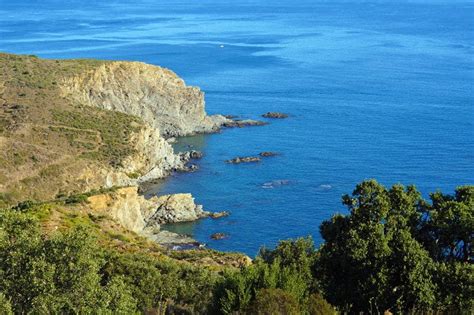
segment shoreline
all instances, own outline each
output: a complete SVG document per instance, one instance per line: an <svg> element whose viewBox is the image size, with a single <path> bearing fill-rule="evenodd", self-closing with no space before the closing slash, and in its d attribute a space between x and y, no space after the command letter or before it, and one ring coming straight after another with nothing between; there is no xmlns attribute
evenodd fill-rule
<svg viewBox="0 0 474 315"><path fill-rule="evenodd" d="M141 193L148 198L155 196L160 196L164 194L162 188L171 177L178 177L183 173L191 173L200 172L199 161L204 153L198 145L185 143L189 141L182 142L184 138L188 140L199 139L196 137L205 137L222 133L227 129L236 127L240 128L250 126L265 126L271 122L266 121L261 124L258 120L248 119L243 119L240 121L245 121L258 122L247 125L238 124L229 126L223 126L220 130L209 133L203 133L175 138L172 143L173 149L178 154L185 154L189 152L199 152L199 157L195 159L191 159L190 162L197 166L196 169L174 172L165 178L143 183L141 187ZM166 237L159 238L157 242L168 247L178 250L195 249L208 248L208 241L195 239L195 237L192 233L183 233L179 232L179 226L193 225L201 218L195 221L167 223L162 226L162 231L168 231ZM246 157L238 157L232 160L227 161L223 160L222 163L235 164L254 162L259 162L264 159L280 155L279 153L268 151L263 151L254 156ZM267 117L269 113L262 114L261 116L268 119L279 119L288 117L287 114L271 112L271 114L277 117ZM208 240L219 240L228 238L228 234L222 237L213 237L212 233L208 235ZM225 115L226 118L233 119L237 117ZM217 232L213 234L219 235L224 233ZM184 147L187 151L182 150ZM238 162L233 161L238 159Z"/></svg>
<svg viewBox="0 0 474 315"><path fill-rule="evenodd" d="M193 150L176 151L172 144L180 137L223 132L226 128L238 128L267 125L269 120L242 119L234 116L208 115L205 110L204 94L198 87L186 85L184 81L169 69L140 62L75 59L56 60L39 58L33 55L19 55L0 53L0 62L5 71L0 74L4 83L1 90L2 138L2 161L13 161L13 163L2 163L3 181L0 187L0 205L12 206L25 200L43 201L94 200L99 213L108 213L131 231L147 233L148 220L155 219L154 230L159 231L159 224L196 220L208 216L220 216L204 210L202 206L194 204L194 198L189 194L169 195L180 200L170 204L163 199L155 183L162 184L172 173L197 171L198 167L194 160L203 154ZM284 114L268 113L260 115L266 119L288 117ZM157 221L156 215L165 204L167 213L162 213Z"/></svg>

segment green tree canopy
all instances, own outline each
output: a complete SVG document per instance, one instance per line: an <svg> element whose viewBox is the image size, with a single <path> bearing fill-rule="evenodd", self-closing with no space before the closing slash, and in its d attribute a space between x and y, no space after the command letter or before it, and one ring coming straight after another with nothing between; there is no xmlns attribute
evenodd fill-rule
<svg viewBox="0 0 474 315"><path fill-rule="evenodd" d="M459 273L452 270L466 270L467 265L454 267L456 263L469 261L473 229L473 187L463 187L456 189L456 195L452 196L436 193L431 195L432 205L424 200L414 186L395 185L388 190L374 180L367 180L356 186L351 196L347 195L343 196L343 203L349 210L349 215L336 215L330 220L323 222L320 229L324 242L318 252L315 264L315 274L325 293L327 299L342 310L357 312L361 311L382 312L386 310L407 312L434 309L472 309L472 289L467 289L463 283ZM455 298L453 293L446 292L443 287L447 281L446 276L450 272L454 275L450 280L452 292L463 291L462 298ZM440 265L440 262L454 260L451 265Z"/></svg>

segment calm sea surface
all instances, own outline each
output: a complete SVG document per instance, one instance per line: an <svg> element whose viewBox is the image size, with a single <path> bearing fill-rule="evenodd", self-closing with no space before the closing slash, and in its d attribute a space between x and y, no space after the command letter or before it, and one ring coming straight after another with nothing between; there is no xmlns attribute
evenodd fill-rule
<svg viewBox="0 0 474 315"><path fill-rule="evenodd" d="M174 226L169 229L188 233L215 249L242 251L254 256L261 245L273 246L280 239L312 235L317 243L321 242L318 225L336 212L346 212L340 202L341 195L352 191L355 184L366 178L375 178L387 186L395 183L416 184L424 195L437 189L451 193L457 185L474 184L474 2L444 1L416 1L394 4L389 1L241 1L202 0L198 1L153 0L123 1L34 1L0 0L0 50L52 58L87 58L138 60L171 68L192 85L198 85L205 91L208 113L234 114L244 118L257 118L267 110L291 113L291 118L271 122L269 126L227 130L219 134L186 138L177 145L177 150L185 150L189 146L205 152L198 172L173 176L155 191L161 193L191 192L209 211L229 210L233 214L226 218ZM257 164L231 165L222 161L238 156L256 154L262 151L275 151L282 154ZM216 232L229 233L227 240L211 241L209 235Z"/></svg>

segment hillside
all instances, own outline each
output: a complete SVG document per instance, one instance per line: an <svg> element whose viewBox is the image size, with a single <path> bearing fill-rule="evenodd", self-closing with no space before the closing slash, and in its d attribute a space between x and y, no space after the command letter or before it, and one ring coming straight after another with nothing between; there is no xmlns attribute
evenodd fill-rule
<svg viewBox="0 0 474 315"><path fill-rule="evenodd" d="M207 116L205 112L203 94L198 88L188 87L171 70L136 62L119 62L88 60L48 60L30 56L23 56L1 53L0 61L0 203L11 204L24 199L46 200L59 195L82 192L103 187L135 185L142 181L166 176L171 171L184 167L185 160L174 153L165 137L216 131L226 119L221 116Z"/></svg>
<svg viewBox="0 0 474 315"><path fill-rule="evenodd" d="M216 131L226 119L221 116L209 116L205 113L203 95L198 88L188 87L170 70L142 63L87 60L48 60L35 57L0 53L0 203L0 235L8 234L15 225L8 220L9 213L24 214L29 218L23 233L29 233L30 224L44 240L84 229L97 243L97 251L110 251L123 255L143 255L156 263L174 266L177 271L199 267L206 273L248 264L250 259L243 254L222 253L193 246L186 253L170 250L171 246L196 243L192 238L160 230L160 223L190 221L213 215L194 203L194 198L189 194L178 194L146 199L138 193L138 184L149 180L164 177L177 170L185 170L189 155L176 155L165 137Z"/></svg>

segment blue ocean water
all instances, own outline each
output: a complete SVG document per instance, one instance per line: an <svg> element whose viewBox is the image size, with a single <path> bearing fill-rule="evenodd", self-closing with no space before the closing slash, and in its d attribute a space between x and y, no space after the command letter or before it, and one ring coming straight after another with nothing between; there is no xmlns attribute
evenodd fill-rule
<svg viewBox="0 0 474 315"><path fill-rule="evenodd" d="M188 84L200 86L206 93L207 112L239 115L243 118L256 118L268 111L281 111L291 114L289 119L272 121L268 126L226 130L219 134L184 138L177 146L178 151L189 147L205 152L198 172L174 175L154 190L160 193L190 192L210 211L230 210L233 214L226 218L174 226L169 229L193 234L195 238L218 250L239 251L254 255L261 245L272 246L280 239L312 235L317 243L321 242L317 226L336 212L346 212L340 202L341 195L352 191L356 183L367 178L375 178L387 186L395 183L416 184L425 196L438 189L451 193L459 184L474 184L474 3L461 1L362 1L258 0L252 1L186 0L88 1L44 0L40 1L0 0L0 50L15 53L33 54L49 58L89 58L137 60L168 67L184 78ZM275 151L282 154L257 164L239 165L225 164L224 160L237 156L257 154L262 151ZM230 238L218 241L210 240L209 236L216 232L228 233Z"/></svg>

